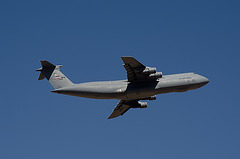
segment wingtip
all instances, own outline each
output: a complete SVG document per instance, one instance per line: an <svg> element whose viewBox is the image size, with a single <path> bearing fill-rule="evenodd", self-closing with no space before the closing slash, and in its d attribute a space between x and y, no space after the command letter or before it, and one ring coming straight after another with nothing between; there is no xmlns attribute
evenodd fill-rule
<svg viewBox="0 0 240 159"><path fill-rule="evenodd" d="M108 119L112 119L117 117L120 116L120 115L115 116L117 115L114 114L114 111L108 118Z"/></svg>
<svg viewBox="0 0 240 159"><path fill-rule="evenodd" d="M109 119L115 118L115 116L114 118L111 114L108 118Z"/></svg>

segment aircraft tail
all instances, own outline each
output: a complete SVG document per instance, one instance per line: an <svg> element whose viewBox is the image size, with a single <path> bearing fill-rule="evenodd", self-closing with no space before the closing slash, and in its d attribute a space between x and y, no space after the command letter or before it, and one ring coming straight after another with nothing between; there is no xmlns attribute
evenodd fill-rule
<svg viewBox="0 0 240 159"><path fill-rule="evenodd" d="M54 65L49 62L45 60L43 60L39 62L41 62L42 68L37 69L36 71L41 71L40 75L38 79L39 80L44 80L42 79L47 78L51 84L55 89L57 89L72 85L73 83L60 71L60 67L62 67L62 65Z"/></svg>

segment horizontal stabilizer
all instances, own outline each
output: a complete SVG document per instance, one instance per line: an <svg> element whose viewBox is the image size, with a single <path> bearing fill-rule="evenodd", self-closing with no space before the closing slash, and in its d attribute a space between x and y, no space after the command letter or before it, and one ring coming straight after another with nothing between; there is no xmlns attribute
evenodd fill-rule
<svg viewBox="0 0 240 159"><path fill-rule="evenodd" d="M39 80L43 80L45 77L41 72L38 79Z"/></svg>
<svg viewBox="0 0 240 159"><path fill-rule="evenodd" d="M36 71L41 71L40 75L39 76L38 80L43 80L45 77L43 73L42 72L42 71L48 69L52 69L50 68L54 69L56 66L49 62L45 60L41 60L40 63L41 61L42 68L37 69Z"/></svg>
<svg viewBox="0 0 240 159"><path fill-rule="evenodd" d="M73 84L60 70L60 67L62 67L62 65L54 65L51 63L45 60L41 60L40 63L41 61L42 68L37 69L36 71L40 71L41 72L39 76L38 80L43 80L45 77L50 82L55 89L59 89L60 88L69 86Z"/></svg>
<svg viewBox="0 0 240 159"><path fill-rule="evenodd" d="M42 60L40 61L43 68L55 68L56 66L49 62L45 60Z"/></svg>

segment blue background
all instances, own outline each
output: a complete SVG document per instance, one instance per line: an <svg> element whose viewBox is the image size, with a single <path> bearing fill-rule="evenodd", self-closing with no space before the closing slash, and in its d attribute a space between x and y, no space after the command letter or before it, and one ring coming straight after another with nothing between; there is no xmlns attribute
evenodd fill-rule
<svg viewBox="0 0 240 159"><path fill-rule="evenodd" d="M174 1L110 1L56 1L0 1L0 69L1 73L0 110L0 159L31 159L56 158L60 159L93 158L136 158L140 159L151 158L173 159L177 158L190 159L240 159L240 153L240 121L239 86L240 18L239 1L230 0ZM119 101L115 100L102 100L88 99L54 94L50 92L53 88L46 80L38 81L39 73L34 71L40 66L40 60L46 59L55 64L63 64L62 72L71 80L76 83L103 80L116 80L126 78L126 73L122 65L121 56L133 56L147 66L154 66L165 74L195 72L209 78L209 84L199 89L183 93L174 93L158 95L156 101L148 101L148 109L132 109L123 116L112 120L106 120Z"/></svg>

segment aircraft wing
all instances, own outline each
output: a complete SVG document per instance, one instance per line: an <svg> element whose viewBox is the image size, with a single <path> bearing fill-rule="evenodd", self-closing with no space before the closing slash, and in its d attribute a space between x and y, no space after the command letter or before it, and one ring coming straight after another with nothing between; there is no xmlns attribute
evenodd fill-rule
<svg viewBox="0 0 240 159"><path fill-rule="evenodd" d="M125 113L131 108L147 108L147 103L145 102L139 102L139 100L121 100L120 102L115 108L112 113L109 117L108 119L115 118L119 116L124 114Z"/></svg>
<svg viewBox="0 0 240 159"><path fill-rule="evenodd" d="M149 81L150 80L156 80L156 79L161 77L162 76L161 72L157 72L156 74L156 68L154 67L147 67L145 66L134 58L132 57L121 57L124 63L123 67L124 66L127 72L127 77L129 82L145 81L145 80Z"/></svg>
<svg viewBox="0 0 240 159"><path fill-rule="evenodd" d="M121 100L120 102L115 108L113 112L109 117L108 119L115 118L119 116L124 114L125 113L132 107L136 106L138 104L138 100L128 100L130 101L125 100Z"/></svg>
<svg viewBox="0 0 240 159"><path fill-rule="evenodd" d="M122 115L129 110L131 106L128 104L127 105L125 100L121 100L120 102L115 108L113 112L109 117L108 119L115 118L121 115Z"/></svg>

